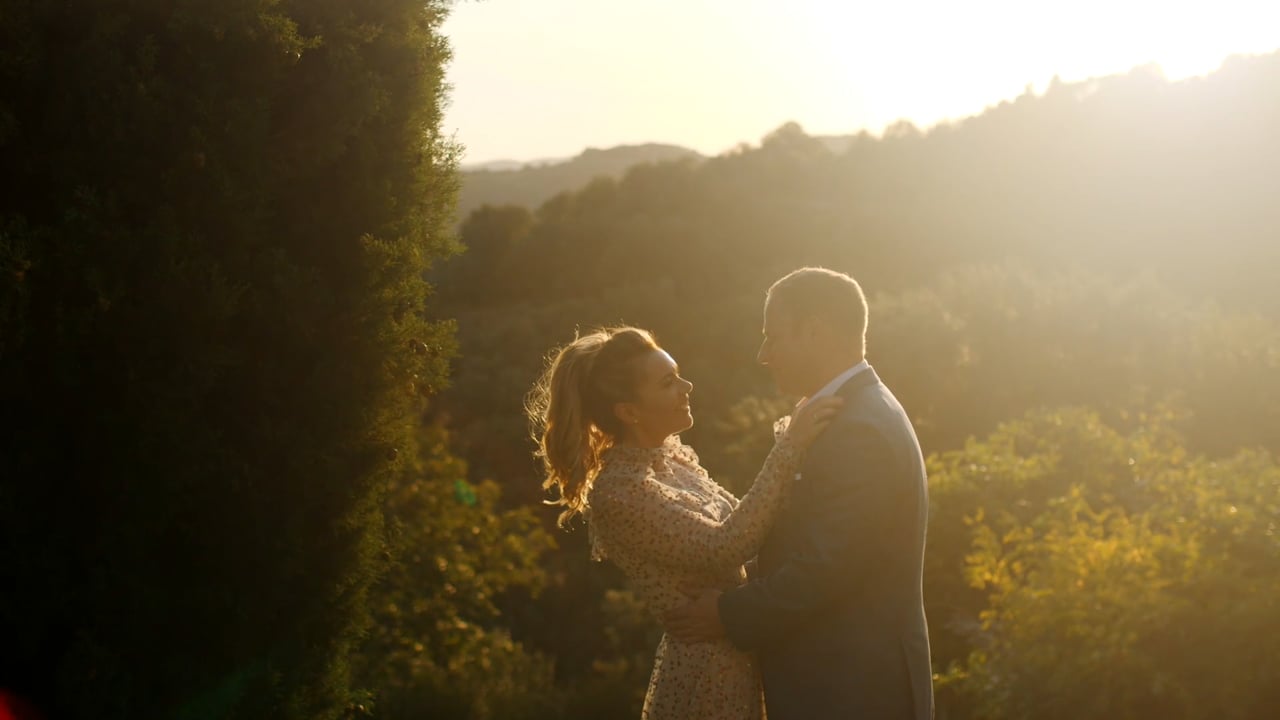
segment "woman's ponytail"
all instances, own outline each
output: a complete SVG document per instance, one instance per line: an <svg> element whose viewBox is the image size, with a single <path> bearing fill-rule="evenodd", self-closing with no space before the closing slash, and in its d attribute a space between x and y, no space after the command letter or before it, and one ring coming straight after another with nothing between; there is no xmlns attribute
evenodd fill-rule
<svg viewBox="0 0 1280 720"><path fill-rule="evenodd" d="M559 497L549 504L566 506L557 521L561 526L585 509L592 481L600 469L602 453L618 441L623 429L613 413L614 404L634 397L635 375L633 361L658 347L648 331L625 327L600 330L577 338L569 344L553 352L551 361L527 398L526 409L531 425L531 431L546 473L543 489L558 490Z"/></svg>

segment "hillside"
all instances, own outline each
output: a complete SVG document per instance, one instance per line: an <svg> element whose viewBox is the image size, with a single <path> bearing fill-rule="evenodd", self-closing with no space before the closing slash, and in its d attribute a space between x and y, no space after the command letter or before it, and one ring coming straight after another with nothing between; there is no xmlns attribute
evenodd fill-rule
<svg viewBox="0 0 1280 720"><path fill-rule="evenodd" d="M712 440L707 458L740 477L751 463L720 452L737 402L770 392L765 375L750 362L759 336L759 300L771 280L798 266L814 263L851 272L878 301L928 327L924 333L872 321L869 332L873 360L915 349L928 368L900 367L894 374L929 451L949 450L1007 418L1043 403L1104 401L1086 369L1106 374L1112 391L1152 399L1202 397L1196 442L1218 451L1242 443L1273 447L1280 414L1280 347L1270 346L1280 307L1275 271L1280 259L1280 98L1279 54L1231 58L1214 74L1172 83L1151 67L1077 83L1058 82L965 119L922 131L902 126L882 137L858 134L835 153L830 138L815 138L789 123L753 146L696 162L665 162L634 167L618 178L599 178L537 206L493 208L466 216L461 233L466 252L434 269L444 317L457 318L462 358L439 407L450 412L479 472L503 477L531 472L519 407L547 349L591 325L624 322L646 325L678 351L693 377L715 377L699 389L703 418L693 437ZM1024 372L1024 385L999 387L1006 404L982 399L1000 377ZM1024 356L1002 356L1002 343L1038 337ZM1193 368L1197 353L1224 364L1216 374ZM944 298L936 286L959 271L964 278ZM984 356L974 333L994 332ZM1215 325L1219 308L1233 319Z"/></svg>
<svg viewBox="0 0 1280 720"><path fill-rule="evenodd" d="M686 159L702 159L698 152L678 146L653 143L604 149L588 149L572 159L539 161L523 164L512 161L503 161L462 168L462 183L456 215L461 220L483 204L498 205L513 204L534 207L559 193L579 188L597 177L619 177L628 169L636 165Z"/></svg>
<svg viewBox="0 0 1280 720"><path fill-rule="evenodd" d="M1151 626L1150 644L1117 649L1115 634L1086 635L1084 628L1124 626L1143 638L1142 620L1186 597L1208 597L1276 575L1277 550L1218 543L1218 560L1186 560L1196 579L1170 595L1146 595L1148 570L1120 563L1095 585L1075 575L1111 543L1134 543L1126 558L1157 557L1150 547L1182 547L1191 559L1202 539L1182 544L1181 518L1204 518L1205 537L1261 537L1277 525L1274 456L1280 452L1280 202L1280 58L1279 54L1231 59L1211 75L1172 83L1153 66L1078 83L1055 82L972 117L923 130L899 123L880 136L813 137L793 123L714 159L639 164L615 177L599 177L541 203L477 210L461 222L465 253L436 268L442 317L456 318L461 356L434 411L453 428L476 478L498 478L510 503L534 505L544 497L521 405L549 349L596 325L630 323L653 329L693 385L694 427L682 435L717 481L740 494L749 486L772 441L770 422L789 408L755 361L764 288L796 266L818 264L850 272L870 296L868 358L909 413L931 466L930 552L925 591L936 671L953 675L939 686L939 714L954 718L1044 717L1061 693L1094 696L1099 668L1155 716L1188 719L1213 714L1190 704L1147 695L1155 669L1195 698L1235 677L1265 678L1240 689L1236 718L1266 717L1277 667L1213 655L1222 676L1181 661L1212 645L1251 642L1206 604ZM589 641L618 626L619 597L586 567L585 532L570 532L547 564L559 578L513 622L513 636L556 658L556 668L575 683L601 677L599 666L637 668L624 682L642 697L648 665L624 662L652 651L652 624L636 619L625 642ZM1018 524L1055 528L1057 541L1015 542L1037 572L979 592L972 585L973 558L1001 565L999 539ZM1115 519L1132 516L1143 529L1174 519L1156 540L1126 538ZM1193 651L1164 651L1169 626L1189 629ZM1142 610L1119 620L1098 610L1110 597ZM1198 493L1225 493L1213 512L1191 504ZM1250 622L1274 623L1274 608L1246 612ZM1000 708L1008 697L1022 697L1033 712ZM550 630L572 623L584 630L571 639ZM1143 717L1142 712L1089 712L1089 717ZM1065 674L1058 686L1041 682L1048 668ZM1043 670L1020 679L1014 671L1025 663ZM1021 599L1010 616L998 602ZM974 653L997 642L1000 654ZM1133 670L1111 659L1129 654Z"/></svg>

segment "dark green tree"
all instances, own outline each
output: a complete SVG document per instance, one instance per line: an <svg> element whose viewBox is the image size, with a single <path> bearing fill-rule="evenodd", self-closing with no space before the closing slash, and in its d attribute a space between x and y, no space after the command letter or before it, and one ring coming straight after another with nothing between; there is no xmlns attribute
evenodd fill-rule
<svg viewBox="0 0 1280 720"><path fill-rule="evenodd" d="M393 475L416 424L421 394L441 386L452 346L450 325L425 320L423 272L450 248L454 152L438 131L447 46L439 31L447 4L432 0L236 0L214 3L166 0L95 4L3 0L0 4L0 147L5 189L0 199L0 557L6 581L0 604L0 680L59 718L333 718L343 713L353 697L347 656L368 622L367 595L386 545L379 490Z"/></svg>
<svg viewBox="0 0 1280 720"><path fill-rule="evenodd" d="M511 266L514 251L527 236L533 222L532 212L521 206L495 206L485 205L470 214L461 226L460 237L465 253L448 264L441 276L447 278L450 301L480 306L509 298L509 286L515 278L523 276L527 270Z"/></svg>

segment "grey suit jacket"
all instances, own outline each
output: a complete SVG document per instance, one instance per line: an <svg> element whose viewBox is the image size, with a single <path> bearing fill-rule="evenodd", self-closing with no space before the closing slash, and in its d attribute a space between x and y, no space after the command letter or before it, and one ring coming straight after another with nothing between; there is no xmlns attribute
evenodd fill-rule
<svg viewBox="0 0 1280 720"><path fill-rule="evenodd" d="M902 407L871 368L856 375L836 392L846 402L828 429L809 450L787 508L766 539L758 557L756 579L721 596L718 609L728 637L737 647L758 653L769 720L813 720L844 718L927 720L934 714L929 644L922 594L922 574L928 506L924 464L917 437Z"/></svg>

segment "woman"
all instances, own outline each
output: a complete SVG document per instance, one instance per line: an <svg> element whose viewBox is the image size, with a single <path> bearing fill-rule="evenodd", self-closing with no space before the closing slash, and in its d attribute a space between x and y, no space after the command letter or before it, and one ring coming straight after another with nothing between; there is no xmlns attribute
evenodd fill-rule
<svg viewBox="0 0 1280 720"><path fill-rule="evenodd" d="M677 434L693 425L688 399L693 385L680 376L676 362L643 330L624 326L581 336L559 351L530 396L529 413L547 474L543 487L558 490L562 524L578 512L586 515L594 559L610 559L626 573L629 582L656 617L686 602L680 586L733 586L745 581L744 562L754 556L784 502L787 486L798 470L802 453L830 420L841 400L829 397L806 405L786 428L779 424L776 443L751 489L740 501L709 478L692 449L680 443ZM763 694L751 657L724 641L686 645L664 636L658 647L642 717L651 720L751 720L763 717Z"/></svg>

